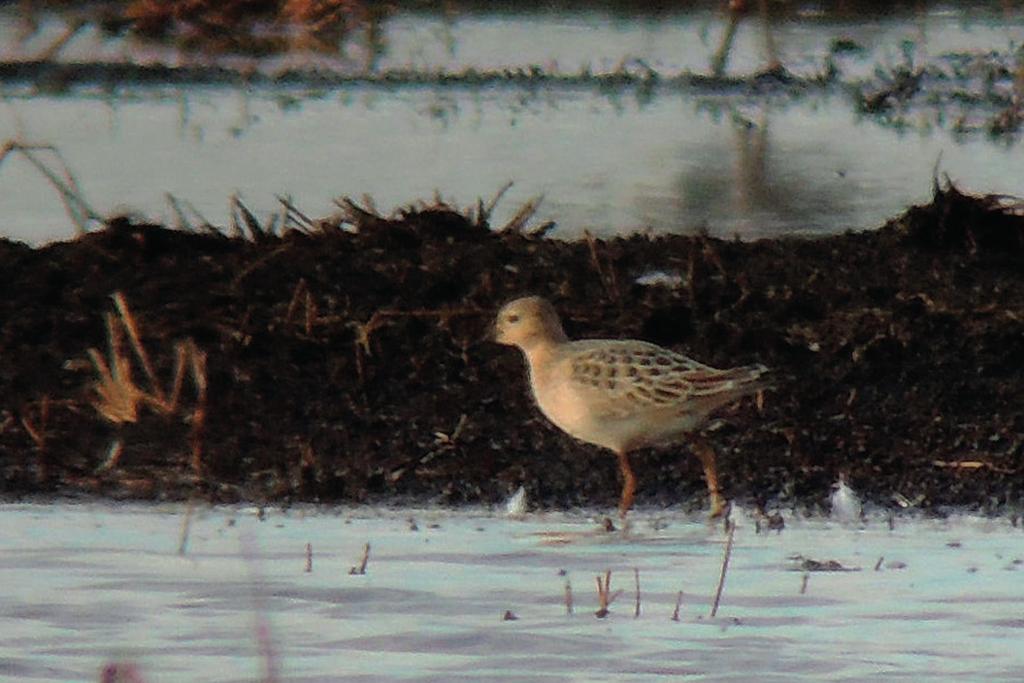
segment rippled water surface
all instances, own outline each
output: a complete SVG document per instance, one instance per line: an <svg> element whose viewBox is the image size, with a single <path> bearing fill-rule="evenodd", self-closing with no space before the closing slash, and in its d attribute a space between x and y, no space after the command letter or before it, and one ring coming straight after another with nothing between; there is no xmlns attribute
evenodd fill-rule
<svg viewBox="0 0 1024 683"><path fill-rule="evenodd" d="M1019 145L996 146L983 139L958 144L941 132L899 132L857 117L837 95L776 104L659 98L646 104L585 93L438 93L428 89L384 94L369 89L304 102L293 109L271 94L181 92L179 97L117 101L37 98L0 103L0 126L56 145L77 175L84 193L100 212L134 210L175 223L166 193L188 201L212 223L225 225L229 195L236 192L265 216L278 208L275 195L289 195L308 215L321 216L335 212L334 197L370 195L383 211L439 194L467 208L513 181L494 219L499 225L532 196L545 196L537 220L556 220L561 236L579 236L585 228L601 236L634 231L687 232L704 229L715 235L757 237L785 233L812 234L871 227L930 197L932 172L937 166L968 189L1020 195L1024 161ZM59 197L26 161L13 158L0 173L5 212L4 235L32 241L69 237L72 232Z"/></svg>
<svg viewBox="0 0 1024 683"><path fill-rule="evenodd" d="M653 68L660 74L705 73L725 25L718 5L654 15L593 11L483 12L473 7L448 14L398 13L386 21L382 52L368 62L358 41L339 59L295 54L262 60L221 58L235 67L267 71L320 66L344 73L421 73L419 85L354 84L326 89L313 84L278 87L88 85L53 94L48 87L13 83L0 87L0 138L50 143L59 149L99 213L128 210L175 223L166 194L190 203L212 223L226 225L229 196L236 191L264 217L278 208L275 195L289 195L310 216L327 215L340 195L370 195L382 211L439 194L466 207L514 182L494 220L509 219L524 201L543 194L538 220L557 220L559 235L705 231L726 237L824 233L871 227L928 198L933 170L947 173L970 191L1023 194L1024 161L1019 140L953 135L960 105L903 116L898 127L857 113L851 94L842 87L814 90L802 96L611 88L573 84L451 85L429 75L537 67L551 73L605 73ZM774 28L784 63L795 74L821 73L834 41L841 38L861 48L834 56L846 82L953 52L1018 49L1024 15L995 2L968 10L941 4L884 16L803 11L780 17ZM59 197L26 160L12 157L0 169L0 190L5 218L0 234L33 242L65 238L73 233ZM65 62L204 64L214 59L83 31L57 55ZM0 61L27 60L50 44L66 24L52 17L27 41L15 6L0 10ZM748 19L738 32L728 73L749 74L765 65L759 22Z"/></svg>
<svg viewBox="0 0 1024 683"><path fill-rule="evenodd" d="M757 534L750 518L738 514L735 540L717 617L708 616L722 565L724 538L721 526L673 513L639 512L629 536L595 535L596 522L584 515L533 514L520 521L484 511L338 509L267 511L262 521L252 509L220 508L195 512L184 556L177 555L184 508L98 504L10 505L0 506L0 676L17 681L90 681L106 661L133 661L150 681L252 681L262 676L267 658L260 654L260 631L266 627L274 664L285 681L627 681L686 680L717 681L1020 680L1024 598L1020 582L1024 532L1006 520L956 517L944 521L897 518L893 529L881 518L855 528L823 520L790 519L782 533ZM611 569L612 592L622 589L606 618L598 620L595 577ZM804 573L795 556L839 563L853 571ZM365 575L349 575L368 542L370 553ZM641 614L635 618L634 568L639 571ZM574 614L565 613L565 582L572 584ZM670 619L680 589L684 593L678 623ZM307 542L313 546L312 572L305 572Z"/></svg>

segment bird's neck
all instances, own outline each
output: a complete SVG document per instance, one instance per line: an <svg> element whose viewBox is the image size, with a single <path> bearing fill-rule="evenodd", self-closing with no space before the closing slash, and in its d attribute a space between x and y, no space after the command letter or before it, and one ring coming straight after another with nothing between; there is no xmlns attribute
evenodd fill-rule
<svg viewBox="0 0 1024 683"><path fill-rule="evenodd" d="M554 361L561 347L565 342L547 338L535 340L532 343L524 344L521 348L529 366L531 375L535 377L543 375Z"/></svg>

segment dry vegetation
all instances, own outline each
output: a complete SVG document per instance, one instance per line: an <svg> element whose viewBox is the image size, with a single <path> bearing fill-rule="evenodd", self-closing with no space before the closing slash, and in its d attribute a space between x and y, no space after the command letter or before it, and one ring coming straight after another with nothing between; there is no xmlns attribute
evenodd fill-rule
<svg viewBox="0 0 1024 683"><path fill-rule="evenodd" d="M1020 206L1004 198L967 196L950 185L880 230L815 240L788 239L743 243L680 235L566 242L547 238L521 221L505 230L492 228L487 202L465 210L430 202L384 217L367 202L341 201L339 214L314 221L283 199L281 214L262 222L236 201L233 237L194 220L175 230L118 219L76 240L35 249L0 240L0 320L0 475L7 492L95 492L112 496L327 501L406 497L453 503L501 500L522 484L540 505L610 504L616 476L606 459L549 427L531 404L517 353L480 342L498 304L529 291L553 298L573 336L631 336L674 347L712 365L761 362L775 369L779 382L758 415L749 403L723 415L707 435L719 453L721 485L728 496L756 504L823 505L840 472L875 504L936 508L955 503L997 511L1024 501L1024 442L1024 284L1019 275L1024 243ZM642 452L635 464L645 483L640 503L706 505L700 469L687 454L671 448ZM677 286L642 286L635 279L654 269L678 274Z"/></svg>
<svg viewBox="0 0 1024 683"><path fill-rule="evenodd" d="M365 27L374 28L388 11L385 3L362 0L135 0L126 6L122 14L108 22L126 26L138 34L152 38L172 38L187 45L206 49L266 53L295 48L334 51L340 48L342 40L353 31Z"/></svg>

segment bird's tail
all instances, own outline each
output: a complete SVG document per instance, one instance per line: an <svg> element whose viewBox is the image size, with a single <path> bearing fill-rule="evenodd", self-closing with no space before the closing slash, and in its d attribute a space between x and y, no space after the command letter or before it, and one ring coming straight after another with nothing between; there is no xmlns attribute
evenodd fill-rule
<svg viewBox="0 0 1024 683"><path fill-rule="evenodd" d="M760 363L721 370L714 369L691 376L688 380L693 388L691 395L706 406L709 411L745 396L753 394L771 386L769 369Z"/></svg>

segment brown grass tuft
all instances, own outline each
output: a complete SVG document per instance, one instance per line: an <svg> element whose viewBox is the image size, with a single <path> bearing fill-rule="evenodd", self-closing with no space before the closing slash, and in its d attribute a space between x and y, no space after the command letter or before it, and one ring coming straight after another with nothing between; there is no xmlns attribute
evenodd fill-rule
<svg viewBox="0 0 1024 683"><path fill-rule="evenodd" d="M94 389L93 407L106 419L115 424L133 423L138 421L143 407L147 407L159 415L169 417L177 412L186 374L190 375L195 392L195 406L190 416L191 425L190 442L192 451L191 464L197 476L202 472L202 439L205 425L207 394L207 355L190 339L175 343L173 373L166 391L162 388L151 359L143 343L141 329L123 294L119 292L112 295L117 313L107 313L105 317L108 337L108 357L104 358L98 349L91 348L87 351L98 376ZM140 383L135 376L135 363L141 366L145 381Z"/></svg>

